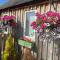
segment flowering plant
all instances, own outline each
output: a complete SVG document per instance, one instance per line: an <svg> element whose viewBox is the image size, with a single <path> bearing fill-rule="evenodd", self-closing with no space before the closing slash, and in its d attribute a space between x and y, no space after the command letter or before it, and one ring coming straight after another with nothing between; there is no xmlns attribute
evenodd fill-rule
<svg viewBox="0 0 60 60"><path fill-rule="evenodd" d="M0 21L3 21L3 24L6 25L9 23L10 26L15 27L16 26L16 22L14 21L15 17L16 16L10 16L4 15L6 16L1 16L0 19ZM7 22L8 22L8 23L7 24Z"/></svg>
<svg viewBox="0 0 60 60"><path fill-rule="evenodd" d="M7 21L12 20L10 19L15 19L15 16L10 16L4 15L6 16L2 16L1 15L0 20Z"/></svg>
<svg viewBox="0 0 60 60"><path fill-rule="evenodd" d="M31 24L32 28L37 31L42 30L43 30L50 27L50 28L54 28L60 26L59 22L60 24L60 13L55 12L51 11L46 12L48 13L42 14L38 12L37 11L36 16L37 18L35 22L34 20Z"/></svg>

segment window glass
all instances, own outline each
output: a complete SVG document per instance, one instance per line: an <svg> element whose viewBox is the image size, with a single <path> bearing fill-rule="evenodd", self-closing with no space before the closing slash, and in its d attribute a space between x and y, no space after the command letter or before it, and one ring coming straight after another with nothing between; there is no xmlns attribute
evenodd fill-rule
<svg viewBox="0 0 60 60"><path fill-rule="evenodd" d="M26 12L26 20L25 31L25 35L31 37L34 35L34 31L31 26L31 24L35 19L36 21L35 16L35 11L30 11L32 12Z"/></svg>

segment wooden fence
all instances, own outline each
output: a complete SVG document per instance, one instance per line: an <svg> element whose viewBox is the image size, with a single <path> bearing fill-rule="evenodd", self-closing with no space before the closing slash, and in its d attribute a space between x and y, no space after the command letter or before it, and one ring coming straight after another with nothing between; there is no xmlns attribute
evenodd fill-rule
<svg viewBox="0 0 60 60"><path fill-rule="evenodd" d="M55 29L52 31L40 33L37 34L36 45L38 49L37 59L40 60L60 60L60 32L59 32Z"/></svg>

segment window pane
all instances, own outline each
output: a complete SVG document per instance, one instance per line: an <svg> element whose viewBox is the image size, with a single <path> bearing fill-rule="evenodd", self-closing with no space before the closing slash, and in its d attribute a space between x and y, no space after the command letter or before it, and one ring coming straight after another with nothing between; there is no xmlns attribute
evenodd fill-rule
<svg viewBox="0 0 60 60"><path fill-rule="evenodd" d="M33 22L35 19L35 12L33 11L31 12L27 12L26 15L26 23L25 34L27 36L32 37L32 36L34 32L34 31L31 27L32 20Z"/></svg>

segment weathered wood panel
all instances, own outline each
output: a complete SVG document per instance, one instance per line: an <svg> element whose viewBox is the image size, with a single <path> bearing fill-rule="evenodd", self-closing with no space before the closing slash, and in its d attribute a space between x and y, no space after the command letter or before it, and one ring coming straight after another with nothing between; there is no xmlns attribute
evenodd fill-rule
<svg viewBox="0 0 60 60"><path fill-rule="evenodd" d="M33 5L29 6L16 9L12 9L12 10L9 9L5 11L2 11L2 15L8 12L10 15L15 15L14 11L15 12L20 10L20 12L25 10L25 12L28 8L28 12L30 10L38 10L42 12L43 13L44 13L50 10L50 4L47 5L47 4L40 5L36 4L38 5ZM57 11L60 12L59 7L60 9L60 4L57 4ZM51 10L55 11L54 10L54 8L52 4L51 6ZM21 13L16 13L21 15L23 14ZM56 7L56 4L53 5Z"/></svg>
<svg viewBox="0 0 60 60"><path fill-rule="evenodd" d="M41 36L39 42L37 38L36 43L38 42L39 46L38 44L39 48L38 46L38 60L60 60L60 56L59 52L57 53L56 51L60 50L60 44L59 46L60 40L59 42L60 39L56 40L52 40L53 38L54 37L49 38L51 37L43 39ZM60 4L58 4L54 3L54 6L49 4L44 4L38 5L40 4L28 6L20 8L9 10L11 9L9 9L5 11L3 11L1 12L1 16L5 15L6 14L11 15L9 16L14 15L16 16L16 21L19 21L22 27L23 27L24 20L25 12L25 11L36 10L42 12L40 13L44 13L50 10L60 12ZM53 41L49 41L49 39L51 40ZM21 27L20 30L18 31L21 31ZM19 26L20 26L20 25L19 24ZM57 42L57 43L56 44L56 42ZM56 54L57 54L57 55L56 56Z"/></svg>

